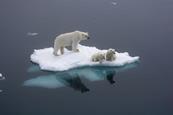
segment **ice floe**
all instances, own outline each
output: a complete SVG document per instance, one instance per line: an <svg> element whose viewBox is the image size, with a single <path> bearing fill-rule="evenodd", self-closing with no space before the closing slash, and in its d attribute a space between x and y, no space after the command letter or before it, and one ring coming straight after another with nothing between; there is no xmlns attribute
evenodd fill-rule
<svg viewBox="0 0 173 115"><path fill-rule="evenodd" d="M101 64L97 62L93 62L91 61L91 57L94 53L101 52L105 52L108 50L102 50L98 49L95 47L86 46L82 45L79 45L78 47L80 51L81 52L73 52L66 49L64 54L59 56L54 56L53 53L53 47L47 48L36 50L35 49L33 53L30 57L31 61L38 64L42 70L55 71L61 71L68 70L74 68L85 66L99 66L97 65L106 66L121 66L135 62L139 60L139 57L137 56L133 57L128 54L128 52L120 53L117 52L116 55L116 60L111 62L105 61Z"/></svg>

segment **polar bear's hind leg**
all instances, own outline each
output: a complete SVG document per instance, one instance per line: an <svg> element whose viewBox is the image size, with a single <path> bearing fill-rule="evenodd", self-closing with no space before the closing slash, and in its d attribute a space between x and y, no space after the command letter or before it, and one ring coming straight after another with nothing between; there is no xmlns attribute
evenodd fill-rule
<svg viewBox="0 0 173 115"><path fill-rule="evenodd" d="M64 54L64 47L61 47L60 50L61 54Z"/></svg>

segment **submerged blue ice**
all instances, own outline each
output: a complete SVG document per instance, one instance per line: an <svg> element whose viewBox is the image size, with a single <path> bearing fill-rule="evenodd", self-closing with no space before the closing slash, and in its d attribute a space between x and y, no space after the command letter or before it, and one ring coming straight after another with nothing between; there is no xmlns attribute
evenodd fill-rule
<svg viewBox="0 0 173 115"><path fill-rule="evenodd" d="M82 91L87 91L89 90L84 84L81 78L84 78L90 81L95 81L106 80L111 84L113 84L115 82L113 78L117 73L131 68L136 67L138 63L136 61L135 63L124 65L126 66L116 67L98 66L88 67L84 67L72 69L67 71L57 72L49 72L52 74L38 76L25 81L24 84L24 86L33 87L54 88L58 88L66 86L68 86L74 89ZM28 69L29 72L36 72L40 71L37 66L33 66Z"/></svg>
<svg viewBox="0 0 173 115"><path fill-rule="evenodd" d="M24 84L26 86L33 86L37 87L52 88L56 88L64 86L64 83L60 82L62 81L57 79L59 78L54 76L56 75L46 75L48 76L44 75L46 76L41 76L25 81Z"/></svg>

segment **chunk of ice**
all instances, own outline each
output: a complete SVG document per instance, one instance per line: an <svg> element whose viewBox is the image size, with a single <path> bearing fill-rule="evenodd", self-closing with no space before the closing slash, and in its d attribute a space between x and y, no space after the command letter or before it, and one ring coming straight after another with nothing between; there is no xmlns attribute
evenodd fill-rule
<svg viewBox="0 0 173 115"><path fill-rule="evenodd" d="M117 4L118 3L114 1L110 3L113 5L116 6Z"/></svg>
<svg viewBox="0 0 173 115"><path fill-rule="evenodd" d="M92 47L81 45L78 46L80 52L73 52L66 49L64 54L59 56L54 56L53 53L53 47L36 50L34 50L34 52L30 57L31 61L38 64L42 70L55 71L62 71L67 70L78 67L87 66L103 65L106 66L122 66L126 64L132 63L139 60L139 58L138 56L132 57L126 52L122 53L116 53L116 60L111 62L105 61L101 64L97 62L93 62L91 61L91 57L94 53L101 52L106 52L106 50L102 50L95 48L97 47Z"/></svg>
<svg viewBox="0 0 173 115"><path fill-rule="evenodd" d="M40 76L36 78L28 80L24 82L24 86L33 86L37 87L52 88L58 88L64 86L64 83L61 82L61 80L58 80L58 77L54 77L54 75L50 75L46 76Z"/></svg>
<svg viewBox="0 0 173 115"><path fill-rule="evenodd" d="M37 36L38 34L39 33L32 32L28 32L27 35L30 36Z"/></svg>
<svg viewBox="0 0 173 115"><path fill-rule="evenodd" d="M2 74L1 72L0 74L0 80L4 80L5 78Z"/></svg>

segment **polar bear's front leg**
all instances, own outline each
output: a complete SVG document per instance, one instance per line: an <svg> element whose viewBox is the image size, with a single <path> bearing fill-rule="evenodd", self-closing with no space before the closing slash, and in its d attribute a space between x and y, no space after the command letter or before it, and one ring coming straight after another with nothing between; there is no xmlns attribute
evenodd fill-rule
<svg viewBox="0 0 173 115"><path fill-rule="evenodd" d="M55 47L53 52L54 56L58 56L58 54L57 54L59 49L55 49Z"/></svg>
<svg viewBox="0 0 173 115"><path fill-rule="evenodd" d="M60 48L59 47L57 43L54 44L54 49L53 53L56 57L57 56L59 55L57 54Z"/></svg>
<svg viewBox="0 0 173 115"><path fill-rule="evenodd" d="M79 42L73 42L72 45L72 51L77 52L79 52L78 45Z"/></svg>

